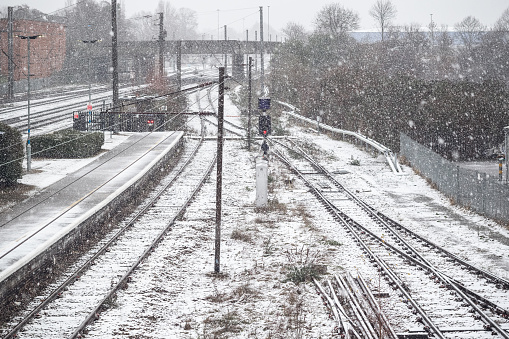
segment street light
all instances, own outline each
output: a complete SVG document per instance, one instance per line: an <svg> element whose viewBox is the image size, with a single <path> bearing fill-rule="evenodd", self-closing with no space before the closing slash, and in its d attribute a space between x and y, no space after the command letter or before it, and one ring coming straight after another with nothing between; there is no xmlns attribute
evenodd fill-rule
<svg viewBox="0 0 509 339"><path fill-rule="evenodd" d="M91 104L91 78L90 69L91 53L89 49L88 54L88 80L89 86L88 90L89 98L88 103L89 101L89 107ZM102 40L98 39L94 39L96 40L79 40L82 42L86 44L93 44Z"/></svg>
<svg viewBox="0 0 509 339"><path fill-rule="evenodd" d="M35 35L27 36L17 35L20 39L27 40L27 74L28 85L27 88L28 109L27 128L27 144L26 148L27 152L27 172L31 172L31 155L30 132L30 40L37 39L43 35Z"/></svg>

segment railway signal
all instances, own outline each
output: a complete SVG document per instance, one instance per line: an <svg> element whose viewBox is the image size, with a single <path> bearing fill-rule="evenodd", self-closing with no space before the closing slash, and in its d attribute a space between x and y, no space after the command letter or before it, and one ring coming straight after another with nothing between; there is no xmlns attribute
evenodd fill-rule
<svg viewBox="0 0 509 339"><path fill-rule="evenodd" d="M262 115L260 116L259 117L259 127L258 125L259 134L265 137L271 134L271 117L266 115Z"/></svg>

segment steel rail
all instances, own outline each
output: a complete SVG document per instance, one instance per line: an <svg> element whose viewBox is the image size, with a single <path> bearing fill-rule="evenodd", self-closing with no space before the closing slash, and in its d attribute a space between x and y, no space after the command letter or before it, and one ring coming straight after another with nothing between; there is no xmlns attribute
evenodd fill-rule
<svg viewBox="0 0 509 339"><path fill-rule="evenodd" d="M359 285L363 291L366 296L366 298L370 304L372 308L378 312L380 318L379 320L383 325L388 333L391 339L398 339L397 335L390 324L386 316L382 311L379 304L376 301L372 293L367 284L364 280L360 274L358 274L357 279L359 281Z"/></svg>
<svg viewBox="0 0 509 339"><path fill-rule="evenodd" d="M313 277L313 281L319 292L322 296L327 302L331 311L334 315L335 319L337 319L340 328L343 329L343 332L346 336L346 338L350 338L350 330L354 334L355 338L361 339L361 337L358 333L353 326L352 321L348 318L337 297L334 293L330 293L334 296L331 298L325 291L325 290L317 280ZM341 335L343 333L337 333Z"/></svg>
<svg viewBox="0 0 509 339"><path fill-rule="evenodd" d="M343 292L346 296L352 310L357 318L365 337L370 339L372 338L376 338L376 335L364 312L360 306L355 299L348 287L343 280L338 277L338 275L334 274L334 277L338 286Z"/></svg>
<svg viewBox="0 0 509 339"><path fill-rule="evenodd" d="M376 210L367 204L343 186L323 167L292 142L310 163L319 171L326 175L337 187L342 189L346 193L373 218L377 221L393 234L396 238L422 262L427 268L430 271L442 281L446 286L450 286L459 295L478 313L483 321L491 328L492 328L504 338L509 339L509 334L504 330L473 302L471 298L466 295L468 294L478 299L479 295L458 283L436 268L390 226L386 222L379 214ZM474 269L484 275L485 271L478 268L472 265L468 264L466 266L470 269ZM505 315L509 314L507 310L495 305L497 310L501 313ZM493 279L497 279L496 275L488 274ZM488 300L484 298L481 299L485 304ZM499 277L498 281L505 281ZM410 261L414 258L407 257ZM433 244L435 248L441 248ZM461 263L465 265L465 262L461 260ZM377 239L381 241L385 243L382 239ZM490 302L489 304L494 304Z"/></svg>

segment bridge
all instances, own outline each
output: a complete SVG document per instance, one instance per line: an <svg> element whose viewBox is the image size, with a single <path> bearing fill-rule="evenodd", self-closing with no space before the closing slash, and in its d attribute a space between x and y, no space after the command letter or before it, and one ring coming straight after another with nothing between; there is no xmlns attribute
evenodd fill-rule
<svg viewBox="0 0 509 339"><path fill-rule="evenodd" d="M243 55L260 53L261 43L257 41L221 40L174 40L162 42L164 53L178 54L179 47L182 54L238 54ZM132 53L133 51L155 55L159 52L160 41L122 41L118 43L119 53ZM263 47L264 53L271 54L275 52L281 46L282 42L263 42Z"/></svg>
<svg viewBox="0 0 509 339"><path fill-rule="evenodd" d="M245 55L259 55L261 52L261 43L257 41L219 40L187 40L165 41L155 40L157 41L119 41L118 48L119 64L124 74L129 73L134 74L133 77L138 79L144 74L149 74L150 69L159 68L159 73L161 74L163 66L160 60L161 56L167 60L170 58L175 60L177 71L177 81L180 88L181 82L181 61L182 55L190 55L188 54L213 56L214 55L231 55L231 73L235 79L241 80L245 78ZM263 42L263 54L271 54L277 51L283 43L280 42Z"/></svg>

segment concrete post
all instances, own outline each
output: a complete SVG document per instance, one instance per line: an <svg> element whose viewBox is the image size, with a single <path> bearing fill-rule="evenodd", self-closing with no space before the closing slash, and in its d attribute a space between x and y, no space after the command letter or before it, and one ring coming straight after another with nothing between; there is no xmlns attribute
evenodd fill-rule
<svg viewBox="0 0 509 339"><path fill-rule="evenodd" d="M14 73L13 50L13 7L8 7L8 27L7 31L8 35L8 88L8 99L13 101L14 97Z"/></svg>
<svg viewBox="0 0 509 339"><path fill-rule="evenodd" d="M507 126L503 128L504 134L505 157L506 171L506 184L508 184L509 182L509 137L509 126Z"/></svg>
<svg viewBox="0 0 509 339"><path fill-rule="evenodd" d="M256 160L256 207L263 207L267 205L268 199L268 161L262 157L258 157Z"/></svg>

